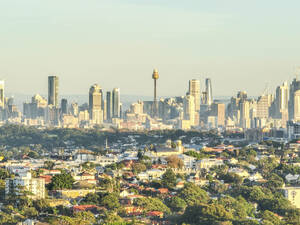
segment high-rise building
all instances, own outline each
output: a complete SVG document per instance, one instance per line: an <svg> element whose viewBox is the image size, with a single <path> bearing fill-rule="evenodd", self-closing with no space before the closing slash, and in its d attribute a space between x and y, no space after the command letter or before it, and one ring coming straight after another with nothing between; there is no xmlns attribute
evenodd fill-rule
<svg viewBox="0 0 300 225"><path fill-rule="evenodd" d="M269 109L271 105L272 101L272 95L268 94L264 94L260 96L257 101L257 108L256 117L259 118L268 118L269 116Z"/></svg>
<svg viewBox="0 0 300 225"><path fill-rule="evenodd" d="M216 118L218 127L219 126L225 126L225 105L224 103L220 103L216 102L212 104L211 109L211 116L217 117Z"/></svg>
<svg viewBox="0 0 300 225"><path fill-rule="evenodd" d="M288 109L289 90L287 82L284 82L283 85L277 87L276 91L275 106L275 112L276 118L281 118L282 116L282 112L286 112Z"/></svg>
<svg viewBox="0 0 300 225"><path fill-rule="evenodd" d="M250 117L250 102L247 100L241 100L239 106L240 104L240 126L244 128L250 128L251 124Z"/></svg>
<svg viewBox="0 0 300 225"><path fill-rule="evenodd" d="M0 80L0 107L4 108L5 104L5 98L4 91L5 85L4 80Z"/></svg>
<svg viewBox="0 0 300 225"><path fill-rule="evenodd" d="M76 117L78 116L79 111L78 107L79 108L77 103L72 103L70 108L71 112L72 115Z"/></svg>
<svg viewBox="0 0 300 225"><path fill-rule="evenodd" d="M113 113L112 106L112 93L111 91L107 91L106 96L106 105L107 103L106 110L107 115L106 117L107 121L111 121L112 117L112 111Z"/></svg>
<svg viewBox="0 0 300 225"><path fill-rule="evenodd" d="M91 120L93 124L101 124L103 121L102 101L102 90L100 86L96 84L95 84L91 86L89 92L89 110L90 120Z"/></svg>
<svg viewBox="0 0 300 225"><path fill-rule="evenodd" d="M64 114L68 114L68 105L67 98L66 100L65 98L61 100L61 113Z"/></svg>
<svg viewBox="0 0 300 225"><path fill-rule="evenodd" d="M186 95L184 99L183 109L184 115L184 120L188 120L190 121L190 125L193 126L195 125L195 104L194 97L191 95Z"/></svg>
<svg viewBox="0 0 300 225"><path fill-rule="evenodd" d="M36 103L37 105L37 107L44 108L48 107L47 106L47 100L38 94L37 94L33 96L32 99L32 103Z"/></svg>
<svg viewBox="0 0 300 225"><path fill-rule="evenodd" d="M155 119L158 115L158 109L157 94L157 80L159 79L159 75L157 70L155 68L152 75L152 79L154 80L154 94L153 109L153 116Z"/></svg>
<svg viewBox="0 0 300 225"><path fill-rule="evenodd" d="M143 114L143 102L141 101L137 101L139 102L133 103L130 105L130 113L135 114Z"/></svg>
<svg viewBox="0 0 300 225"><path fill-rule="evenodd" d="M193 96L194 98L195 109L196 111L200 111L200 99L201 95L200 88L200 81L196 79L191 79L193 80L189 80L189 92L188 90L189 95Z"/></svg>
<svg viewBox="0 0 300 225"><path fill-rule="evenodd" d="M245 91L238 91L237 95L237 99L238 98L242 100L243 100L247 99L247 92Z"/></svg>
<svg viewBox="0 0 300 225"><path fill-rule="evenodd" d="M51 105L57 108L58 108L59 105L58 100L58 92L59 78L56 76L49 76L48 79L48 105Z"/></svg>
<svg viewBox="0 0 300 225"><path fill-rule="evenodd" d="M289 115L289 120L293 120L294 118L294 96L296 91L300 90L300 80L299 80L295 78L290 85L289 94L289 101L288 106L289 104L289 111L288 109Z"/></svg>
<svg viewBox="0 0 300 225"><path fill-rule="evenodd" d="M121 111L120 94L120 89L118 88L114 88L112 92L112 113L113 111L112 116L114 118L120 118L121 116Z"/></svg>
<svg viewBox="0 0 300 225"><path fill-rule="evenodd" d="M48 106L45 110L45 122L50 125L55 126L61 125L60 124L60 117L59 108L58 108L53 105L48 105Z"/></svg>
<svg viewBox="0 0 300 225"><path fill-rule="evenodd" d="M294 119L296 122L300 122L300 90L298 90L294 92L294 110L293 108Z"/></svg>
<svg viewBox="0 0 300 225"><path fill-rule="evenodd" d="M102 107L103 105L103 121L107 121L107 101L104 97L103 100L104 98L103 102Z"/></svg>
<svg viewBox="0 0 300 225"><path fill-rule="evenodd" d="M205 104L210 105L213 103L212 88L211 79L209 78L208 77L205 81L205 85L206 87L205 91L206 93L206 97Z"/></svg>

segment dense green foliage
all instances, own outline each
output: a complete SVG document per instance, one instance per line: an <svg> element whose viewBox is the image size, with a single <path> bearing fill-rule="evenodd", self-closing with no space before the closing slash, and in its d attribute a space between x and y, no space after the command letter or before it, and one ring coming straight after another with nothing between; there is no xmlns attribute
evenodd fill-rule
<svg viewBox="0 0 300 225"><path fill-rule="evenodd" d="M53 177L50 184L49 185L49 189L52 190L58 190L67 189L71 189L73 186L74 181L75 181L71 174L64 172L60 173L62 174L58 174L54 176Z"/></svg>

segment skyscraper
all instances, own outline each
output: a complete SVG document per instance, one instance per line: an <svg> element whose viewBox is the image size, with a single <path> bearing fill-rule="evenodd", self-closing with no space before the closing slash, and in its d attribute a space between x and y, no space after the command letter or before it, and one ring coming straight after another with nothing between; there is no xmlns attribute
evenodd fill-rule
<svg viewBox="0 0 300 225"><path fill-rule="evenodd" d="M91 120L93 124L101 124L103 121L102 101L102 90L100 86L96 84L95 84L91 86L89 92L89 110L90 120Z"/></svg>
<svg viewBox="0 0 300 225"><path fill-rule="evenodd" d="M250 128L250 102L247 100L242 100L239 105L240 107L240 126L244 128Z"/></svg>
<svg viewBox="0 0 300 225"><path fill-rule="evenodd" d="M112 113L113 111L112 116L114 118L120 118L121 116L121 111L120 94L120 89L118 88L114 88L112 92Z"/></svg>
<svg viewBox="0 0 300 225"><path fill-rule="evenodd" d="M264 94L260 96L257 101L257 110L256 117L259 118L268 118L269 116L269 107L271 106L272 100L272 95L268 94Z"/></svg>
<svg viewBox="0 0 300 225"><path fill-rule="evenodd" d="M157 113L158 115L158 109L157 94L157 81L159 77L158 71L155 68L152 75L152 79L154 80L154 94L153 109L153 116L154 118L158 116Z"/></svg>
<svg viewBox="0 0 300 225"><path fill-rule="evenodd" d="M225 104L223 103L216 103L216 102L212 104L211 111L211 116L213 116L217 118L217 125L220 126L225 126Z"/></svg>
<svg viewBox="0 0 300 225"><path fill-rule="evenodd" d="M212 87L211 80L212 79L208 78L205 80L206 90L206 99L205 104L210 105L211 105L213 101L212 92Z"/></svg>
<svg viewBox="0 0 300 225"><path fill-rule="evenodd" d="M195 109L196 111L200 111L200 98L201 94L200 89L200 81L195 79L191 79L193 80L189 80L189 92L188 90L189 95L193 96L194 98Z"/></svg>
<svg viewBox="0 0 300 225"><path fill-rule="evenodd" d="M190 125L193 126L195 125L195 101L193 96L191 95L186 95L184 99L183 105L184 115L184 120L188 120L190 121Z"/></svg>
<svg viewBox="0 0 300 225"><path fill-rule="evenodd" d="M58 90L59 80L57 76L49 76L48 79L48 105L51 105L56 107L57 109L59 105L58 100Z"/></svg>
<svg viewBox="0 0 300 225"><path fill-rule="evenodd" d="M300 90L300 80L299 80L295 78L290 85L289 96L290 96L288 106L289 104L289 120L293 120L294 118L294 96L296 91Z"/></svg>
<svg viewBox="0 0 300 225"><path fill-rule="evenodd" d="M106 105L107 103L106 109L107 115L106 117L107 121L110 121L112 117L112 93L111 91L107 91L106 96Z"/></svg>
<svg viewBox="0 0 300 225"><path fill-rule="evenodd" d="M79 112L78 105L77 103L72 103L70 108L71 110L71 114L76 117L77 117Z"/></svg>
<svg viewBox="0 0 300 225"><path fill-rule="evenodd" d="M282 112L286 112L288 109L288 104L289 94L288 90L289 90L287 82L284 82L283 85L277 87L276 91L275 108L276 106L275 114L277 118L281 118L282 116Z"/></svg>
<svg viewBox="0 0 300 225"><path fill-rule="evenodd" d="M294 92L294 107L293 111L294 117L293 119L297 122L300 122L300 90L298 90Z"/></svg>
<svg viewBox="0 0 300 225"><path fill-rule="evenodd" d="M1 80L0 83L0 107L4 108L5 102L4 89L5 85L4 80Z"/></svg>
<svg viewBox="0 0 300 225"><path fill-rule="evenodd" d="M67 114L68 112L68 104L67 99L62 99L61 102L61 113L63 114Z"/></svg>

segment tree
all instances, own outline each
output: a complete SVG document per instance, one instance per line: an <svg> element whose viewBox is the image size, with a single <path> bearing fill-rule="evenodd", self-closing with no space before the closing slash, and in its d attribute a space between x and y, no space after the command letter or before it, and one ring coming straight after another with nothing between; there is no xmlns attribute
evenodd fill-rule
<svg viewBox="0 0 300 225"><path fill-rule="evenodd" d="M286 219L287 224L296 225L300 224L300 209L290 209L287 214Z"/></svg>
<svg viewBox="0 0 300 225"><path fill-rule="evenodd" d="M183 161L177 156L176 155L172 155L166 158L166 160L167 162L169 167L174 168L182 168L184 165Z"/></svg>
<svg viewBox="0 0 300 225"><path fill-rule="evenodd" d="M168 206L173 210L178 212L179 211L183 211L186 207L186 202L184 200L179 197L175 196L176 197L172 197L169 201Z"/></svg>
<svg viewBox="0 0 300 225"><path fill-rule="evenodd" d="M270 224L276 225L280 225L281 223L281 221L275 214L268 210L266 210L262 213L261 217L263 221L263 223L266 223L266 221L270 222Z"/></svg>
<svg viewBox="0 0 300 225"><path fill-rule="evenodd" d="M26 216L28 218L33 218L37 216L38 215L38 211L33 207L23 207L22 211L23 211L24 216Z"/></svg>
<svg viewBox="0 0 300 225"><path fill-rule="evenodd" d="M104 214L103 220L104 224L121 224L125 221L114 211L106 211Z"/></svg>
<svg viewBox="0 0 300 225"><path fill-rule="evenodd" d="M226 173L219 176L221 177L219 177L222 181L223 179L225 183L231 183L239 185L242 184L243 180L243 178L238 175L234 173Z"/></svg>
<svg viewBox="0 0 300 225"><path fill-rule="evenodd" d="M55 164L53 161L48 161L50 160L44 162L44 168L50 170L52 170L54 168Z"/></svg>
<svg viewBox="0 0 300 225"><path fill-rule="evenodd" d="M0 180L5 180L5 179L10 177L10 172L9 174L8 170L1 168L0 169Z"/></svg>
<svg viewBox="0 0 300 225"><path fill-rule="evenodd" d="M44 212L48 210L50 206L47 200L45 199L41 199L33 201L33 205L38 212Z"/></svg>
<svg viewBox="0 0 300 225"><path fill-rule="evenodd" d="M95 224L96 222L96 221L95 217L93 213L86 211L88 212L81 212L75 213L75 218L76 224L80 225L91 224Z"/></svg>
<svg viewBox="0 0 300 225"><path fill-rule="evenodd" d="M92 162L85 162L80 165L82 169L82 170L87 171L89 171L95 169L95 164Z"/></svg>
<svg viewBox="0 0 300 225"><path fill-rule="evenodd" d="M237 219L244 219L247 217L252 217L254 216L254 212L255 210L253 206L245 200L242 196L238 196L237 198L233 198L229 196L226 196L219 199L218 203L224 206L228 211L229 208L236 220Z"/></svg>
<svg viewBox="0 0 300 225"><path fill-rule="evenodd" d="M139 206L144 208L145 210L145 212L154 211L161 211L168 214L171 212L170 210L160 199L156 198L138 198L135 203Z"/></svg>
<svg viewBox="0 0 300 225"><path fill-rule="evenodd" d="M49 189L52 190L70 189L72 188L73 184L75 181L71 174L64 172L60 173L62 174L58 174L54 176L53 177L50 184L49 185Z"/></svg>
<svg viewBox="0 0 300 225"><path fill-rule="evenodd" d="M119 199L119 195L116 193L110 193L106 195L101 199L100 203L101 205L106 207L106 208L111 210L117 208L121 207L120 206Z"/></svg>
<svg viewBox="0 0 300 225"><path fill-rule="evenodd" d="M230 221L234 218L231 212L227 211L223 205L217 204L213 203L215 204L203 204L191 206L187 207L187 208L184 213L182 218L182 222L186 223L204 225L216 224L223 221Z"/></svg>
<svg viewBox="0 0 300 225"><path fill-rule="evenodd" d="M98 194L94 193L88 193L80 203L81 204L97 205L100 203L100 196Z"/></svg>
<svg viewBox="0 0 300 225"><path fill-rule="evenodd" d="M272 173L269 177L267 182L266 185L270 190L275 191L279 188L281 188L282 187L284 183L283 179L276 174L274 173Z"/></svg>
<svg viewBox="0 0 300 225"><path fill-rule="evenodd" d="M176 184L176 175L173 171L172 169L167 169L165 173L162 176L162 183L164 187L170 188L174 188Z"/></svg>
<svg viewBox="0 0 300 225"><path fill-rule="evenodd" d="M137 174L141 172L146 170L146 168L145 164L141 163L134 163L132 167L134 173Z"/></svg>
<svg viewBox="0 0 300 225"><path fill-rule="evenodd" d="M28 157L35 159L39 158L39 154L38 153L34 151L30 151L28 154Z"/></svg>
<svg viewBox="0 0 300 225"><path fill-rule="evenodd" d="M206 203L207 202L209 198L208 194L204 190L192 183L186 183L183 189L180 191L178 196L184 200L187 204L189 206L202 203Z"/></svg>
<svg viewBox="0 0 300 225"><path fill-rule="evenodd" d="M253 202L257 202L265 198L265 194L262 190L262 188L258 186L255 186L251 188L249 195L249 200Z"/></svg>
<svg viewBox="0 0 300 225"><path fill-rule="evenodd" d="M50 223L56 225L86 225L95 224L96 222L96 220L94 214L90 212L79 212L74 214L74 217L66 216L61 216L53 219L53 218L49 220Z"/></svg>

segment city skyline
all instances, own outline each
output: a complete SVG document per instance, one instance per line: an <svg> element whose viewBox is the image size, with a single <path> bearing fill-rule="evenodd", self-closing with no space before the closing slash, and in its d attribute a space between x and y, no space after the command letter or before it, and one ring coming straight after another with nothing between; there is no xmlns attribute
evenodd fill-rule
<svg viewBox="0 0 300 225"><path fill-rule="evenodd" d="M6 81L8 93L42 93L46 88L42 78L53 74L59 76L61 85L66 88L60 91L64 94L84 94L90 85L95 82L110 90L117 86L126 94L136 94L152 97L152 87L145 81L154 67L160 71L161 78L158 87L161 91L158 96L181 96L182 83L186 80L210 77L214 83L214 94L232 96L237 90L245 90L252 96L259 96L268 82L271 88L286 80L291 81L299 65L300 51L298 24L300 20L297 10L299 3L291 0L288 5L283 2L265 1L243 2L232 0L225 3L214 1L191 1L187 4L180 1L109 1L93 1L88 4L84 1L72 2L72 8L68 2L40 2L29 0L25 2L13 1L0 2L0 7L3 11L0 23L2 29L0 58L2 63L0 70L0 78Z"/></svg>

